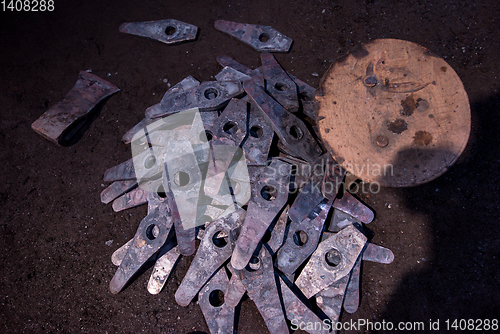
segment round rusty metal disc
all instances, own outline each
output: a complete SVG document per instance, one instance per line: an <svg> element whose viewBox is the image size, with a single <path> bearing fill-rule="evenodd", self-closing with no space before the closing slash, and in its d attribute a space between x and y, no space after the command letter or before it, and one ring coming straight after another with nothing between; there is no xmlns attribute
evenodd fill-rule
<svg viewBox="0 0 500 334"><path fill-rule="evenodd" d="M462 83L455 71L442 59L421 46L407 41L391 39L381 39L368 43L333 63L323 78L315 97L320 135L331 154L345 169L367 182L377 182L382 186L399 187L413 186L430 181L445 172L457 159L464 149L469 137L471 122L469 101Z"/></svg>

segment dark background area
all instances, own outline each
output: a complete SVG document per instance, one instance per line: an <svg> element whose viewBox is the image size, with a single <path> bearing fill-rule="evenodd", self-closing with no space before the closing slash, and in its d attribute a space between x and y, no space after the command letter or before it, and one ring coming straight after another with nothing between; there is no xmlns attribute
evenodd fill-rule
<svg viewBox="0 0 500 334"><path fill-rule="evenodd" d="M395 260L389 265L364 262L361 281L361 301L359 311L352 315L343 312L342 320L359 319L390 322L440 320L442 333L445 319L500 319L499 231L500 107L499 83L500 43L499 28L500 6L497 1L345 1L128 1L55 1L54 12L24 13L0 13L0 158L3 166L0 176L0 331L4 333L78 332L93 333L147 332L156 333L208 333L200 308L194 302L184 309L175 303L174 294L192 259L183 257L162 292L154 297L146 291L149 270L118 295L111 294L107 286L116 269L109 260L112 252L131 238L147 210L144 206L115 214L110 206L100 203L99 193L103 190L102 174L105 170L131 157L130 147L121 142L121 136L144 117L144 109L158 102L168 88L165 78L172 86L190 74L201 81L211 80L221 68L216 61L216 55L225 54L254 69L260 62L258 52L213 28L214 20L221 19L272 26L294 40L291 52L275 56L287 71L315 87L334 58L347 54L352 47L376 38L398 38L418 43L443 57L455 70L463 82L471 103L472 129L468 146L459 161L444 175L426 185L405 189L385 189L361 198L376 211L377 218L368 227L375 233L372 242L393 249ZM78 143L69 147L57 147L31 130L30 124L50 107L62 99L75 83L79 71L88 69L122 89L104 105L101 113ZM155 41L120 33L117 29L122 22L173 18L199 26L197 41L171 46ZM267 333L267 328L251 300L247 299L242 303L237 333Z"/></svg>

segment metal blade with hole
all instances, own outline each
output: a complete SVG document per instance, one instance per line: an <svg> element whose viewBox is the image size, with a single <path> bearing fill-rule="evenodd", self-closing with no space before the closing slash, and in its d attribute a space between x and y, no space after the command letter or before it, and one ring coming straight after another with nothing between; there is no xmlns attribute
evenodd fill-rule
<svg viewBox="0 0 500 334"><path fill-rule="evenodd" d="M40 116L31 126L34 131L58 145L64 146L70 143L74 136L96 117L96 114L92 115L92 111L103 101L120 90L119 88L107 81L93 74L84 71L80 71L76 83L63 99Z"/></svg>
<svg viewBox="0 0 500 334"><path fill-rule="evenodd" d="M302 323L309 324L314 324L313 329L308 329L308 326L304 329L306 332L314 334L317 333L329 333L328 327L322 325L319 331L316 327L317 322L318 323L322 324L322 320L307 306L303 303L291 289L290 289L280 276L279 282L280 281L281 292L285 309L286 317L293 323L298 324Z"/></svg>
<svg viewBox="0 0 500 334"><path fill-rule="evenodd" d="M286 204L288 197L288 190L291 167L290 165L277 159L273 159L269 165L252 188L252 197L248 205L247 214L240 235L238 239L231 259L231 263L234 268L238 270L245 268L265 233L267 229Z"/></svg>
<svg viewBox="0 0 500 334"><path fill-rule="evenodd" d="M242 99L236 99L232 98L222 113L214 124L211 130L212 134L213 134L212 145L227 145L240 146L240 145L247 134L247 102Z"/></svg>
<svg viewBox="0 0 500 334"><path fill-rule="evenodd" d="M193 40L196 38L198 27L190 24L173 19L162 20L141 22L129 22L121 24L119 28L119 32L144 37L159 41L166 44L173 44Z"/></svg>
<svg viewBox="0 0 500 334"><path fill-rule="evenodd" d="M286 275L292 275L297 269L315 250L319 242L322 229L333 201L331 200L325 200L306 218L300 222L296 222L292 220L289 227L287 237L284 245L278 252L277 259L275 266Z"/></svg>
<svg viewBox="0 0 500 334"><path fill-rule="evenodd" d="M129 191L137 186L137 182L134 180L125 180L121 181L116 181L102 191L100 195L101 201L102 203L107 204L121 195Z"/></svg>
<svg viewBox="0 0 500 334"><path fill-rule="evenodd" d="M228 305L223 294L226 291L229 284L229 280L224 267L222 267L216 273L199 292L198 303L199 304L211 334L234 333L235 306ZM223 295L221 299L219 294Z"/></svg>
<svg viewBox="0 0 500 334"><path fill-rule="evenodd" d="M293 41L288 37L282 34L273 28L269 26L250 24L240 23L223 20L217 20L214 24L215 29L228 34L246 44L261 52L288 52Z"/></svg>
<svg viewBox="0 0 500 334"><path fill-rule="evenodd" d="M294 156L298 156L308 161L313 161L320 156L322 152L320 147L303 122L294 115L285 109L265 92L263 79L257 76L244 82L244 88L247 93L258 106L265 116L284 145L292 152Z"/></svg>
<svg viewBox="0 0 500 334"><path fill-rule="evenodd" d="M219 268L227 261L231 255L234 241L233 231L240 227L245 216L245 210L239 209L230 215L216 220L208 226L201 241L195 256L181 284L175 294L175 298L177 303L182 306L187 306L196 295L201 288L214 273ZM224 233L228 237L218 238L220 232Z"/></svg>
<svg viewBox="0 0 500 334"><path fill-rule="evenodd" d="M128 249L127 253L110 283L110 289L112 293L118 293L144 264L149 259L162 247L166 240L172 225L172 220L170 216L169 208L166 200L159 197L155 191L151 191L148 196L157 198L159 205L142 220L134 237L132 244ZM153 184L151 189L156 189L158 182ZM158 234L153 233L156 226L158 230Z"/></svg>
<svg viewBox="0 0 500 334"><path fill-rule="evenodd" d="M245 153L246 160L248 165L258 165L262 166L266 164L272 142L274 135L274 131L256 104L247 97L245 97L249 103L248 124L248 135L243 144L243 149Z"/></svg>
<svg viewBox="0 0 500 334"><path fill-rule="evenodd" d="M310 298L317 293L339 279L349 274L365 244L367 239L361 232L352 226L348 226L333 236L320 243L318 247L297 279L295 283L304 294L306 298Z"/></svg>
<svg viewBox="0 0 500 334"><path fill-rule="evenodd" d="M160 103L160 106L155 105L155 108L148 108L145 113L147 118L154 118L166 116L176 113L180 111L197 107L202 111L207 111L219 109L226 105L230 99L243 93L242 83L238 81L208 81L202 83L197 87L164 97Z"/></svg>
<svg viewBox="0 0 500 334"><path fill-rule="evenodd" d="M246 288L248 296L252 299L263 318L270 332L274 334L283 333L289 333L285 318L278 293L271 255L265 247L261 247L259 253L253 256L248 266L243 269L236 272L242 283Z"/></svg>
<svg viewBox="0 0 500 334"><path fill-rule="evenodd" d="M268 53L261 53L261 59L262 65L261 70L265 80L265 88L268 94L270 95L286 109L291 112L297 112L299 109L299 105L297 87L294 81L287 74L276 60L272 54Z"/></svg>

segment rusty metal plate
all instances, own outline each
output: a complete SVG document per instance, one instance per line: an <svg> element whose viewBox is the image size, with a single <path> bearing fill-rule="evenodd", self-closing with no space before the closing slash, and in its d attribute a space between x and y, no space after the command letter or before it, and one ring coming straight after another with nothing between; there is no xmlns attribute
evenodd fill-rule
<svg viewBox="0 0 500 334"><path fill-rule="evenodd" d="M93 120L94 116L90 112L104 100L120 90L119 88L107 81L93 74L80 70L77 82L74 86L66 95L63 100L59 102L44 113L31 125L32 129L44 137L59 145L65 146L70 143L72 138L81 130L85 129L85 125Z"/></svg>
<svg viewBox="0 0 500 334"><path fill-rule="evenodd" d="M173 44L193 40L196 38L198 27L190 24L173 19L168 19L164 20L139 22L129 22L121 24L119 28L120 32L152 39L168 44Z"/></svg>
<svg viewBox="0 0 500 334"><path fill-rule="evenodd" d="M444 173L458 158L465 148L470 133L471 121L469 101L462 83L455 71L442 59L423 47L407 41L391 39L379 39L364 45L334 62L323 78L315 97L320 135L331 154L345 169L367 182L377 182L383 186L398 187L414 186L430 181Z"/></svg>

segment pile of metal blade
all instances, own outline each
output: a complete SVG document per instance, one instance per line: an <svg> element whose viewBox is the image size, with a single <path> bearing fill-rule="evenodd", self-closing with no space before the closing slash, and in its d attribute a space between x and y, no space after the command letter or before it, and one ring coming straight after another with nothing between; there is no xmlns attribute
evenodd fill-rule
<svg viewBox="0 0 500 334"><path fill-rule="evenodd" d="M226 56L216 58L223 68L214 81L201 83L190 76L168 90L160 102L146 110L146 118L123 136L124 143L141 141L145 151L105 172L104 181L113 183L100 194L102 202L112 204L114 210L118 211L144 204L148 204L148 215L140 222L136 235L113 254L112 261L118 268L110 284L111 291L118 294L148 261L154 261L154 266L148 285L148 291L154 295L161 291L180 256L195 254L190 266L175 295L178 305L186 306L197 297L211 333L234 333L235 309L245 293L256 305L271 333L289 333L287 320L311 333L333 331L343 308L351 314L358 309L361 260L391 263L394 257L390 250L368 242L362 227L374 220L373 212L343 187L345 172L324 149L316 133L316 118L313 104L315 89L286 72L270 53L261 53L262 67L251 69ZM246 163L250 185L249 200L237 199L244 187L232 184L229 204L221 205L226 197L218 195L219 185L225 181L209 168L203 173L201 166L206 153L215 156L217 144L235 148L232 152L242 152L237 161ZM185 123L157 125L161 118L194 109L199 110L204 130L188 133L190 144L184 145L168 133L176 126L183 127ZM186 227L181 216L186 208L195 211L197 224ZM305 324L318 323L330 318L331 328L311 328ZM214 168L229 171L231 166L214 163ZM169 130L153 132L153 128L162 126ZM170 156L168 162L160 163L162 156Z"/></svg>

